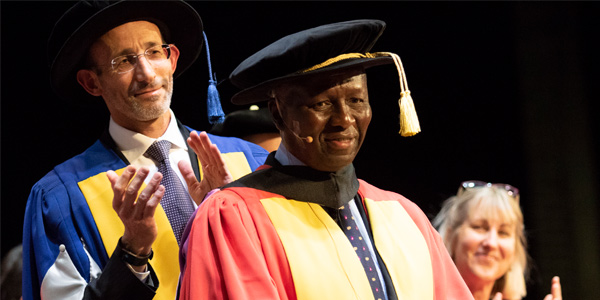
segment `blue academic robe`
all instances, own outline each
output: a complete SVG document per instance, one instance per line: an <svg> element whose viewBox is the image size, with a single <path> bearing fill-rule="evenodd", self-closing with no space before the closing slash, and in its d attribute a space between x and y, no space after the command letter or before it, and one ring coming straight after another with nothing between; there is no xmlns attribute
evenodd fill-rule
<svg viewBox="0 0 600 300"><path fill-rule="evenodd" d="M123 233L122 224L112 209L112 190L105 172L111 170L122 171L128 164L126 158L118 151L109 135L105 133L100 139L82 153L57 166L33 186L26 207L23 237L23 299L99 299L174 299L178 280L177 244L162 208L158 208L159 235L153 246L155 254L151 262L151 285L142 284L120 259L111 259L111 255L115 250L118 239ZM211 140L223 154L229 168L238 168L231 174L236 178L254 170L263 163L268 153L259 146L236 138L221 137L208 134ZM198 178L202 176L195 154L190 150L192 165ZM189 128L179 124L183 137L189 136ZM159 282L161 287L154 294Z"/></svg>

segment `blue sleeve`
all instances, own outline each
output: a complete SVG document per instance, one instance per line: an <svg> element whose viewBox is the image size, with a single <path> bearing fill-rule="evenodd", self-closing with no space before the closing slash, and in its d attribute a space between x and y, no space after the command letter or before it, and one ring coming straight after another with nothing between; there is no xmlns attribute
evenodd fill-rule
<svg viewBox="0 0 600 300"><path fill-rule="evenodd" d="M209 134L208 135L212 143L216 145L222 153L235 152L243 152L247 160L252 171L255 171L259 166L263 165L269 153L263 148L255 144L238 138L232 137L225 137Z"/></svg>
<svg viewBox="0 0 600 300"><path fill-rule="evenodd" d="M40 299L40 289L43 279L58 257L60 244L64 246L73 264L83 279L89 282L90 262L76 231L72 220L69 205L67 189L60 182L53 171L36 183L31 192L27 204L25 213L23 237L23 300Z"/></svg>
<svg viewBox="0 0 600 300"><path fill-rule="evenodd" d="M57 166L33 186L26 206L23 230L23 257L22 290L24 300L40 299L44 297L55 299L86 299L90 297L94 299L131 299L124 296L138 290L149 295L154 293L129 271L123 273L124 263L118 258L109 260L107 253L86 200L79 187L78 182L110 169L115 170L125 167L124 163L112 152L98 142L83 153ZM143 299L152 299L151 295ZM114 297L120 292L121 296Z"/></svg>

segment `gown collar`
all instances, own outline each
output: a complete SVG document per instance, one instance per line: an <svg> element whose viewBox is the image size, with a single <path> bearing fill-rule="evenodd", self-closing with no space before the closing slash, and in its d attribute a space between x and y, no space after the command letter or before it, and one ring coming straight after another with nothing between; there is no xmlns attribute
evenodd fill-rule
<svg viewBox="0 0 600 300"><path fill-rule="evenodd" d="M239 179L224 187L250 187L281 195L287 198L299 201L315 203L328 207L336 209L346 204L355 197L358 191L359 185L352 163L335 172L326 172L313 169L307 166L293 165L289 165L285 166L275 159L276 152L272 152L268 157L264 165L260 167L257 171Z"/></svg>

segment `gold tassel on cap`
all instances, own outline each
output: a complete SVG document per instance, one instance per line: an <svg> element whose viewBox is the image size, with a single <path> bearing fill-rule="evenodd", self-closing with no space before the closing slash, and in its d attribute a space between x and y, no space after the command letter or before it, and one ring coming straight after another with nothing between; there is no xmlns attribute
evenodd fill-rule
<svg viewBox="0 0 600 300"><path fill-rule="evenodd" d="M404 137L413 136L421 131L419 122L411 95L410 91L408 88L406 76L401 60L397 54L388 52L383 52L392 57L397 67L400 80L401 94L400 92L401 97L398 102L400 110L400 129L399 133Z"/></svg>
<svg viewBox="0 0 600 300"><path fill-rule="evenodd" d="M404 137L413 136L421 131L419 122L411 95L409 90L401 92L401 97L399 101L400 113L400 129L399 133Z"/></svg>

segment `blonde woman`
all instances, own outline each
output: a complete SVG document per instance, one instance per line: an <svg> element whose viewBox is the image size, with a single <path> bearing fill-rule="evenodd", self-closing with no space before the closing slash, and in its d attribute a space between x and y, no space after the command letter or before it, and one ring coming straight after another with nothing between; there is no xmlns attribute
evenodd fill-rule
<svg viewBox="0 0 600 300"><path fill-rule="evenodd" d="M506 299L515 300L522 299L526 294L525 277L528 271L528 256L526 250L526 239L524 233L523 217L519 204L519 192L517 188L507 184L495 184L479 181L465 181L461 185L457 194L445 201L440 212L433 221L433 225L437 228L447 248L459 271L476 300L497 300ZM552 280L551 294L547 295L543 300L562 300L561 288L559 279L556 275Z"/></svg>

